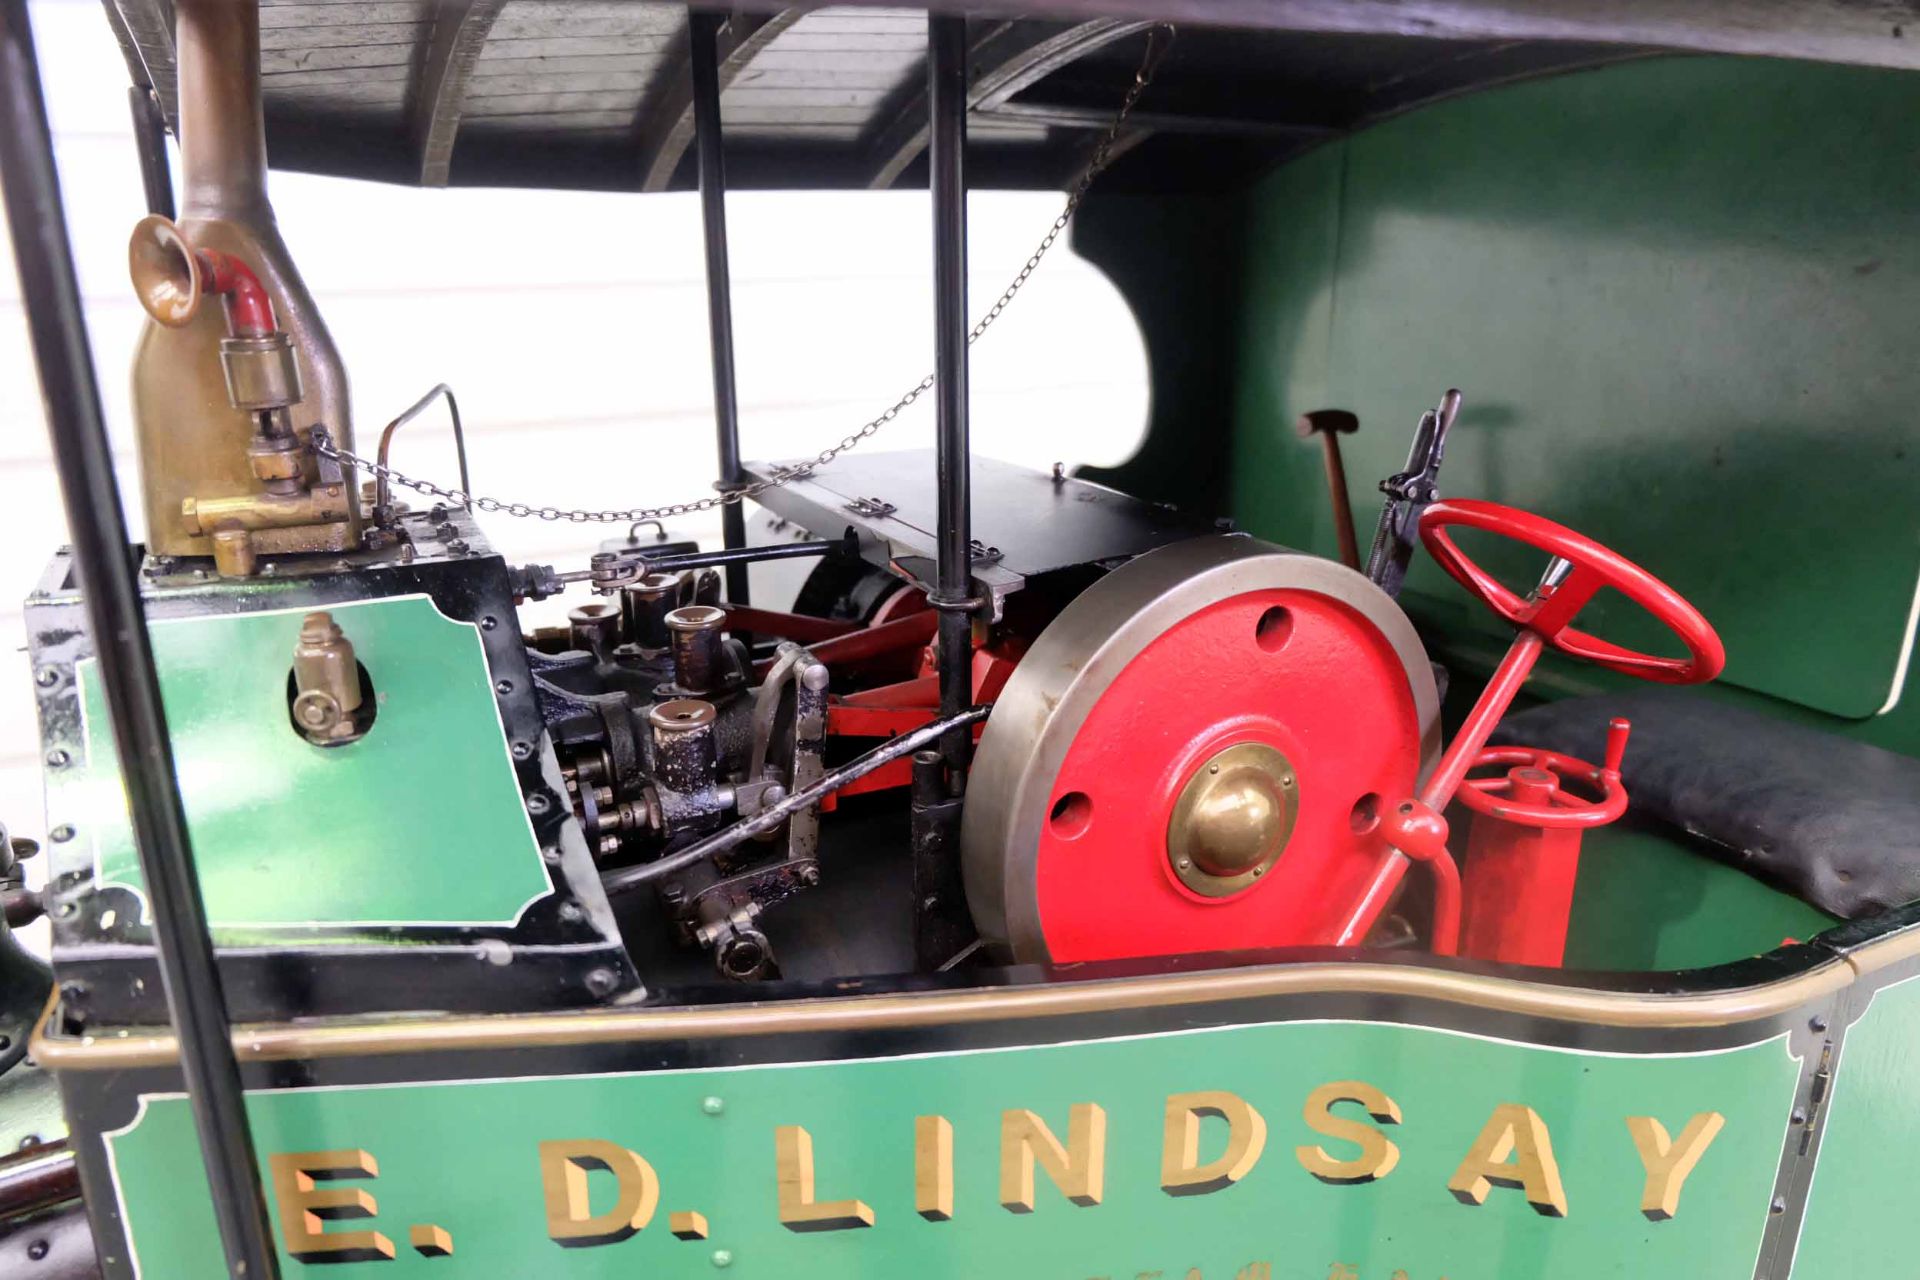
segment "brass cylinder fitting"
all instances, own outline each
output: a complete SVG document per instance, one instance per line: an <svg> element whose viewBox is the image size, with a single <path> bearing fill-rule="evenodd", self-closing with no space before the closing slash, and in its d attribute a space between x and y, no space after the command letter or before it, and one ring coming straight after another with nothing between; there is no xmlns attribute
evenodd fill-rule
<svg viewBox="0 0 1920 1280"><path fill-rule="evenodd" d="M666 615L674 608L677 601L680 576L675 574L647 574L637 582L621 588L621 602L627 633L642 649L659 650L669 647L670 635L666 623Z"/></svg>
<svg viewBox="0 0 1920 1280"><path fill-rule="evenodd" d="M288 407L301 402L303 390L300 375L291 340L283 330L268 335L252 337L228 337L221 340L220 353L229 400L236 408L256 412Z"/></svg>
<svg viewBox="0 0 1920 1280"><path fill-rule="evenodd" d="M652 735L654 773L662 787L684 795L690 795L709 787L717 778L717 748L714 735L717 713L712 703L688 697L655 704L648 717Z"/></svg>
<svg viewBox="0 0 1920 1280"><path fill-rule="evenodd" d="M291 714L305 736L321 745L334 745L357 738L363 731L355 714L362 706L362 692L355 650L329 612L321 611L306 615L293 652L293 673L296 690Z"/></svg>
<svg viewBox="0 0 1920 1280"><path fill-rule="evenodd" d="M676 686L680 691L690 694L703 694L713 691L724 676L722 644L726 615L722 609L709 605L691 605L669 611L664 620L670 634Z"/></svg>
<svg viewBox="0 0 1920 1280"><path fill-rule="evenodd" d="M258 493L226 498L185 498L180 507L180 524L190 533L211 535L217 531L278 529L343 521L348 517L345 485L329 484L301 490L293 494Z"/></svg>
<svg viewBox="0 0 1920 1280"><path fill-rule="evenodd" d="M603 659L619 644L621 612L613 603L596 601L581 605L569 611L568 615L570 648L590 652Z"/></svg>

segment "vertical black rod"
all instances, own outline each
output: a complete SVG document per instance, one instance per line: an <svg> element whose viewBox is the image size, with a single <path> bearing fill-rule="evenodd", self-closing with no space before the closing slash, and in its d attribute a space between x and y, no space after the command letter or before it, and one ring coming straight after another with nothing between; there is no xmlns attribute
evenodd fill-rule
<svg viewBox="0 0 1920 1280"><path fill-rule="evenodd" d="M128 90L138 160L148 212L173 219L176 213L166 141L165 121L160 106L151 89L136 85Z"/></svg>
<svg viewBox="0 0 1920 1280"><path fill-rule="evenodd" d="M133 558L108 445L71 254L25 0L0 0L0 180L78 572L128 798L141 869L151 901L159 965L230 1273L245 1280L272 1280L278 1273L211 940L208 933Z"/></svg>
<svg viewBox="0 0 1920 1280"><path fill-rule="evenodd" d="M956 714L971 702L971 622L965 603L971 595L971 565L966 206L964 159L968 53L966 20L962 17L929 16L930 181L933 210L935 282L937 482L937 581L933 601L940 610L937 663L943 716ZM962 730L947 736L940 748L959 787L972 735Z"/></svg>
<svg viewBox="0 0 1920 1280"><path fill-rule="evenodd" d="M725 207L726 184L718 70L718 33L726 15L695 9L689 11L690 52L698 169L704 239L720 484L723 489L737 488L746 480L741 466L730 290L730 272ZM729 549L745 546L744 514L738 502L722 507L723 543ZM748 568L745 563L726 566L727 597L731 603L748 604Z"/></svg>

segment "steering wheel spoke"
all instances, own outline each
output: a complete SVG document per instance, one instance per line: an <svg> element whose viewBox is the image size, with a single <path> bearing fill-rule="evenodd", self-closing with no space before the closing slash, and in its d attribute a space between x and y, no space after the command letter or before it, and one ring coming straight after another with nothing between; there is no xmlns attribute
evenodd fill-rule
<svg viewBox="0 0 1920 1280"><path fill-rule="evenodd" d="M1584 565L1575 565L1566 578L1557 585L1544 588L1530 604L1525 624L1543 635L1553 635L1567 631L1570 624L1607 582L1602 576Z"/></svg>

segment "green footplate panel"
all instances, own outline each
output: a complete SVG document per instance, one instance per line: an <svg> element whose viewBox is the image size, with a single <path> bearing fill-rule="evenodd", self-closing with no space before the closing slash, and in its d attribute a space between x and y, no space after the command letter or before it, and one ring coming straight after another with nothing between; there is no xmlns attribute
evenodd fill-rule
<svg viewBox="0 0 1920 1280"><path fill-rule="evenodd" d="M553 891L517 783L478 630L444 616L424 594L328 606L374 681L377 711L369 734L351 745L323 748L309 743L290 724L287 687L293 648L306 609L154 620L149 626L210 923L229 932L246 929L512 925L527 905ZM48 808L53 823L69 823L93 846L96 886L119 885L141 895L142 917L148 912L96 661L77 665L83 713L83 759L67 770L49 771Z"/></svg>
<svg viewBox="0 0 1920 1280"><path fill-rule="evenodd" d="M1800 1067L1783 1037L1707 1053L1579 1053L1420 1027L1341 1021L1245 1025L1034 1047L708 1069L256 1091L247 1098L286 1275L590 1278L727 1275L802 1280L855 1277L1170 1278L1174 1280L1559 1280L1633 1276L1744 1280L1753 1276ZM110 1169L140 1275L219 1275L222 1263L185 1100L146 1095L133 1122L107 1138ZM319 1193L353 1198L352 1211L313 1213ZM1657 1121L1657 1155L1644 1144Z"/></svg>

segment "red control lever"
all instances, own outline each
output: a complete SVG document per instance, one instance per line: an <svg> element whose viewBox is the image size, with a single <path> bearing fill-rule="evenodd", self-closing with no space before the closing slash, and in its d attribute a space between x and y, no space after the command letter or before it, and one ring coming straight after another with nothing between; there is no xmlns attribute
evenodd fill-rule
<svg viewBox="0 0 1920 1280"><path fill-rule="evenodd" d="M1507 766L1505 774L1465 780L1456 798L1475 813L1469 836L1460 953L1481 960L1554 967L1563 961L1583 830L1616 821L1628 807L1619 769L1631 728L1627 719L1611 720L1604 763L1598 767L1559 753L1524 747L1500 747L1480 752L1474 768ZM1565 781L1576 781L1600 793L1592 801L1563 789Z"/></svg>
<svg viewBox="0 0 1920 1280"><path fill-rule="evenodd" d="M1724 646L1708 621L1679 594L1644 569L1589 538L1543 517L1488 501L1446 500L1433 503L1420 517L1421 539L1438 564L1499 616L1518 628L1518 635L1416 798L1403 801L1381 823L1388 847L1335 938L1339 945L1361 944L1394 895L1412 859L1428 863L1436 882L1431 947L1439 955L1455 954L1460 924L1461 888L1457 866L1446 849L1447 823L1442 815L1546 646L1620 672L1663 683L1688 684L1712 680L1725 666ZM1571 623L1601 589L1609 587L1643 607L1674 632L1688 652L1684 659L1632 651L1574 628ZM1472 527L1507 537L1552 555L1547 575L1524 600L1459 551L1448 530L1454 526Z"/></svg>

